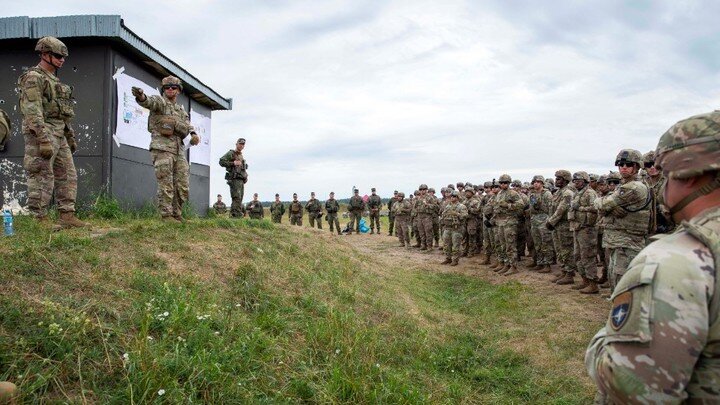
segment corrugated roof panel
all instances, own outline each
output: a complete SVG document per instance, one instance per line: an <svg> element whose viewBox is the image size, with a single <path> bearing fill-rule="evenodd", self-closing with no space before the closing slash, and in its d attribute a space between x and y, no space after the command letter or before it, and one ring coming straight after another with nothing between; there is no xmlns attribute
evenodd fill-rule
<svg viewBox="0 0 720 405"><path fill-rule="evenodd" d="M126 27L119 15L77 15L75 16L41 17L40 18L18 17L0 18L0 39L29 38L39 38L45 36L54 36L62 38L71 37L97 37L118 38L126 45L155 63L150 64L163 69L180 78L189 89L197 90L196 94L188 92L193 98L203 103L211 105L213 109L232 109L232 99L225 99L212 89L200 81L149 44Z"/></svg>

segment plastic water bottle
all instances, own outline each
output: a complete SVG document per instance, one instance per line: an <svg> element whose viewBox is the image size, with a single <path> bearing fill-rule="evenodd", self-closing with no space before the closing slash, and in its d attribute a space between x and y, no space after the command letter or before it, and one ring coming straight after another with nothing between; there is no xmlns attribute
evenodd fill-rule
<svg viewBox="0 0 720 405"><path fill-rule="evenodd" d="M7 236L12 236L14 235L13 224L13 216L11 210L7 209L3 211L4 227L4 235Z"/></svg>

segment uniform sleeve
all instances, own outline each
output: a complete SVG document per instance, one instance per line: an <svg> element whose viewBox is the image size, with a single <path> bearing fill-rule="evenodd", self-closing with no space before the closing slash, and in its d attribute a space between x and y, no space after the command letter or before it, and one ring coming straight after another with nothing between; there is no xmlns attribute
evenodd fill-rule
<svg viewBox="0 0 720 405"><path fill-rule="evenodd" d="M232 152L228 152L220 158L219 163L219 165L226 168L234 166L234 160Z"/></svg>
<svg viewBox="0 0 720 405"><path fill-rule="evenodd" d="M164 101L161 97L156 95L148 96L146 94L146 99L143 101L138 101L136 100L139 105L151 111L157 112L163 110L164 106Z"/></svg>
<svg viewBox="0 0 720 405"><path fill-rule="evenodd" d="M699 254L683 247L673 249L668 244L656 247L654 256L637 256L620 282L613 297L613 308L605 327L596 334L587 350L585 361L589 375L605 395L616 403L678 403L687 397L686 390L699 356L707 342L708 332L708 282L703 270L697 265L703 255L707 266L712 266L712 256ZM682 245L683 241L674 241L676 245Z"/></svg>
<svg viewBox="0 0 720 405"><path fill-rule="evenodd" d="M555 211L547 221L549 224L555 225L561 221L566 215L569 209L572 198L572 193L566 190L560 191L562 194L558 205Z"/></svg>
<svg viewBox="0 0 720 405"><path fill-rule="evenodd" d="M44 123L43 94L43 81L39 74L29 71L19 83L20 93L20 107L23 118L24 124L38 139L47 138L47 130Z"/></svg>

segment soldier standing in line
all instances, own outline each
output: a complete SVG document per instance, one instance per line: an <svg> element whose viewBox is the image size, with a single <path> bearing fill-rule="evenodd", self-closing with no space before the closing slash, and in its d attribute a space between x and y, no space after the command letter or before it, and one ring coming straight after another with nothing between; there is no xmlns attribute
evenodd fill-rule
<svg viewBox="0 0 720 405"><path fill-rule="evenodd" d="M18 84L20 103L20 110L23 116L22 131L25 143L25 152L23 164L26 172L28 193L27 206L30 213L39 221L46 223L49 205L54 191L60 215L59 224L61 228L84 227L90 225L79 220L75 215L75 206L77 191L77 174L72 154L78 149L74 131L70 125L74 115L74 100L71 87L60 82L56 74L63 65L69 53L64 43L53 37L43 37L37 42L35 50L39 55L40 61L38 65L30 68L19 77Z"/></svg>
<svg viewBox="0 0 720 405"><path fill-rule="evenodd" d="M235 149L229 151L221 157L219 162L220 166L225 167L226 171L225 179L230 188L231 200L231 216L236 218L243 217L243 206L244 186L248 179L247 170L248 166L243 156L242 152L244 148L246 140L243 138L238 138Z"/></svg>
<svg viewBox="0 0 720 405"><path fill-rule="evenodd" d="M517 192L510 189L511 177L506 174L499 176L500 190L496 197L496 201L494 215L495 222L498 228L498 238L500 242L504 260L504 265L501 275L507 275L518 274L517 263L517 233L518 213L524 209L524 202Z"/></svg>
<svg viewBox="0 0 720 405"><path fill-rule="evenodd" d="M4 151L7 142L11 134L12 127L10 119L6 112L0 109L0 152Z"/></svg>
<svg viewBox="0 0 720 405"><path fill-rule="evenodd" d="M493 251L493 243L491 234L490 219L492 212L492 207L489 206L490 201L494 194L492 186L492 182L485 182L484 185L485 194L481 198L481 214L479 220L482 224L482 250L484 253L479 264L486 265L490 264Z"/></svg>
<svg viewBox="0 0 720 405"><path fill-rule="evenodd" d="M389 232L388 236L393 236L394 230L395 221L394 212L392 208L392 206L398 199L398 192L396 189L393 194L393 197L390 198L388 202L388 210L389 228Z"/></svg>
<svg viewBox="0 0 720 405"><path fill-rule="evenodd" d="M183 141L189 133L191 137L190 144L194 146L200 142L200 138L195 132L183 107L177 101L177 97L182 91L182 82L177 77L169 76L162 79L162 96L153 95L148 97L141 88L132 87L131 91L139 105L149 110L148 125L148 130L151 134L150 151L158 185L157 197L160 214L164 220L171 220L182 221L182 207L189 195L189 166L186 156L186 149Z"/></svg>
<svg viewBox="0 0 720 405"><path fill-rule="evenodd" d="M683 120L674 125L660 138L656 151L656 163L668 180L664 190L664 198L672 217L679 224L679 230L648 245L633 259L627 272L617 284L606 326L595 335L586 352L585 362L589 375L602 393L598 400L607 403L665 403L720 404L720 272L720 130L720 114L716 111Z"/></svg>
<svg viewBox="0 0 720 405"><path fill-rule="evenodd" d="M227 208L226 204L222 201L222 195L218 193L217 197L217 201L213 204L214 213L218 215L222 215L226 213L227 212Z"/></svg>
<svg viewBox="0 0 720 405"><path fill-rule="evenodd" d="M538 273L550 273L554 254L552 232L546 228L545 223L549 217L552 201L552 194L545 187L545 181L544 177L540 175L535 175L532 180L532 190L529 196L529 210L531 229L531 235L534 241L535 261L537 264Z"/></svg>
<svg viewBox="0 0 720 405"><path fill-rule="evenodd" d="M585 294L593 294L598 293L597 262L597 210L594 206L594 202L597 197L596 191L589 187L589 175L582 170L573 174L573 183L577 191L574 195L568 213L568 219L574 238L574 250L573 257L582 278L582 282L570 288Z"/></svg>
<svg viewBox="0 0 720 405"><path fill-rule="evenodd" d="M432 215L436 212L435 207L435 202L429 194L427 194L428 186L425 184L420 184L419 191L420 194L416 200L417 212L417 223L421 245L420 250L425 251L430 250L433 245L433 238Z"/></svg>
<svg viewBox="0 0 720 405"><path fill-rule="evenodd" d="M483 183L478 183L475 189L475 193L476 197L480 200L480 207L479 214L477 218L477 229L476 242L477 246L476 253L480 255L483 250L483 223L482 212L484 204L484 187Z"/></svg>
<svg viewBox="0 0 720 405"><path fill-rule="evenodd" d="M338 201L334 197L335 193L330 191L329 198L325 203L325 208L327 213L326 220L328 221L329 225L330 232L333 233L334 228L340 236L341 232L338 216L339 209L340 207Z"/></svg>
<svg viewBox="0 0 720 405"><path fill-rule="evenodd" d="M260 219L264 218L264 209L261 203L258 199L258 194L254 192L253 200L248 203L246 207L248 214L251 219Z"/></svg>
<svg viewBox="0 0 720 405"><path fill-rule="evenodd" d="M529 204L529 198L522 191L522 182L516 179L511 184L512 189L517 192L522 200L524 205L522 209L518 214L517 245L517 259L519 262L524 255L525 257L526 248L528 244L528 239L532 239L526 233L526 215ZM536 263L533 255L533 261L530 267L536 267Z"/></svg>
<svg viewBox="0 0 720 405"><path fill-rule="evenodd" d="M461 243L463 235L464 223L468 215L467 208L459 202L459 192L454 190L451 194L451 198L450 203L446 204L441 215L441 220L443 224L443 243L446 257L442 264L449 264L453 266L458 265L460 255Z"/></svg>
<svg viewBox="0 0 720 405"><path fill-rule="evenodd" d="M405 199L405 194L402 192L398 192L396 201L393 206L396 224L396 231L401 247L406 247L406 249L411 249L409 232L410 224L410 214L412 210L412 204L409 200Z"/></svg>
<svg viewBox="0 0 720 405"><path fill-rule="evenodd" d="M488 238L486 239L485 244L489 247L487 250L487 259L482 262L490 262L494 254L495 261L491 262L489 268L496 272L497 272L504 267L500 245L497 236L497 227L495 223L494 213L497 194L500 190L499 184L497 184L495 179L491 182L490 191L486 203L483 209L484 225Z"/></svg>
<svg viewBox="0 0 720 405"><path fill-rule="evenodd" d="M646 180L646 184L652 193L653 201L650 206L650 218L649 237L659 233L671 233L675 226L663 202L662 188L665 186L666 180L659 169L655 165L655 152L651 151L643 155L643 163L648 176Z"/></svg>
<svg viewBox="0 0 720 405"><path fill-rule="evenodd" d="M382 207L382 201L380 197L376 194L376 190L373 186L371 189L371 196L369 197L367 205L369 210L369 215L371 234L375 234L375 230L377 227L377 234L380 234L380 211Z"/></svg>
<svg viewBox="0 0 720 405"><path fill-rule="evenodd" d="M447 205L450 201L450 190L445 187L441 187L441 199L438 201L439 211L441 214L446 204ZM439 223L439 227L438 231L442 237L443 232L443 228L442 221L438 221ZM443 246L438 246L438 250L443 250Z"/></svg>
<svg viewBox="0 0 720 405"><path fill-rule="evenodd" d="M319 200L315 199L315 192L311 192L310 199L306 202L305 209L308 213L309 222L311 228L315 228L316 221L318 229L322 229L322 223L321 219L322 215L322 206Z"/></svg>
<svg viewBox="0 0 720 405"><path fill-rule="evenodd" d="M598 286L601 287L608 281L607 276L607 257L605 253L605 249L602 244L602 242L604 231L603 216L598 213L597 225L598 231L598 256L601 268L601 274L598 281ZM596 190L598 198L604 197L609 191L607 181L607 175L600 175L597 180L597 185Z"/></svg>
<svg viewBox="0 0 720 405"><path fill-rule="evenodd" d="M348 233L349 236L353 233L353 229L358 234L360 234L360 222L362 218L363 211L365 210L365 203L359 195L359 189L353 189L354 195L350 199L348 206L348 210L350 215L350 230Z"/></svg>
<svg viewBox="0 0 720 405"><path fill-rule="evenodd" d="M474 194L474 187L465 187L465 194L466 196L464 204L467 211L467 215L465 223L465 230L464 234L467 241L462 257L472 257L479 252L477 242L477 233L479 229L478 223L481 222L482 211L482 204L480 198Z"/></svg>
<svg viewBox="0 0 720 405"><path fill-rule="evenodd" d="M440 206L440 200L436 195L435 188L429 188L428 193L432 200L434 205L434 213L432 217L433 225L433 231L434 247L439 248L440 232L440 215L441 211Z"/></svg>
<svg viewBox="0 0 720 405"><path fill-rule="evenodd" d="M411 215L411 219L410 236L416 240L416 244L411 247L420 248L421 246L420 234L418 226L418 205L420 201L419 197L420 193L419 190L415 190L411 198L412 206Z"/></svg>
<svg viewBox="0 0 720 405"><path fill-rule="evenodd" d="M570 172L566 170L558 170L555 174L555 185L558 189L553 196L552 203L550 209L551 215L546 222L546 228L553 232L553 242L558 263L560 263L562 270L551 282L562 285L573 284L574 276L576 265L572 259L574 246L573 234L570 229L567 214L575 192L574 186L570 183L572 176Z"/></svg>
<svg viewBox="0 0 720 405"><path fill-rule="evenodd" d="M639 151L632 149L622 149L616 157L615 165L620 169L621 183L614 192L602 198L598 198L594 203L599 212L606 214L604 221L605 230L603 243L609 250L609 279L612 289L626 272L630 262L646 244L650 214L649 207L652 201L652 195L649 189L637 176L642 163L642 156Z"/></svg>
<svg viewBox="0 0 720 405"><path fill-rule="evenodd" d="M290 223L292 225L302 226L303 216L303 208L302 204L298 200L297 193L293 193L293 199L288 208Z"/></svg>
<svg viewBox="0 0 720 405"><path fill-rule="evenodd" d="M270 207L270 211L273 223L281 223L282 218L285 212L285 208L283 204L280 200L280 196L276 192L275 196L275 200Z"/></svg>

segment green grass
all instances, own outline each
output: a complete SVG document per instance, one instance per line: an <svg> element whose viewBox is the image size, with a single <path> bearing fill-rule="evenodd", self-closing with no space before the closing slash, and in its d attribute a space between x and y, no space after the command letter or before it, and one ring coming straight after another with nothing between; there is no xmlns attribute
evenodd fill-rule
<svg viewBox="0 0 720 405"><path fill-rule="evenodd" d="M424 268L393 267L357 252L343 241L284 229L265 221L216 218L174 224L113 214L114 207L107 207L108 215L93 215L94 228L116 229L98 236L82 229L53 233L25 217L16 218L17 236L0 246L0 276L0 380L10 380L19 386L25 402L72 403L263 403L292 402L335 403L589 403L593 394L586 381L573 381L566 376L563 349L552 363L539 363L526 353L508 346L506 341L524 339L529 331L507 326L529 324L557 309L516 283L493 285L476 277L437 273ZM584 332L565 349L579 357L596 324L581 324Z"/></svg>

